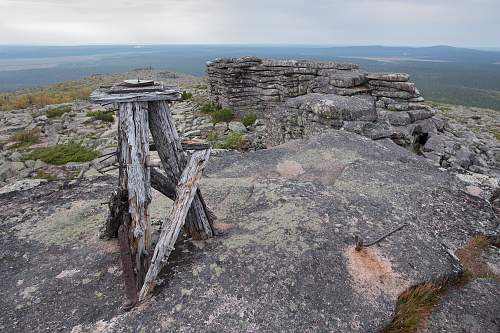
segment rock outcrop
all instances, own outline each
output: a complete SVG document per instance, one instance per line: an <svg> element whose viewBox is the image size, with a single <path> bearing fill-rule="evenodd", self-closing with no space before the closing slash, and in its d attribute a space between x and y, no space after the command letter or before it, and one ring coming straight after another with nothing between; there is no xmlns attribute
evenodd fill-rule
<svg viewBox="0 0 500 333"><path fill-rule="evenodd" d="M8 333L20 330L39 331L106 332L169 331L184 332L203 331L231 332L312 331L378 332L391 321L399 294L411 286L429 281L440 283L461 276L460 264L452 253L474 235L495 232L497 224L492 208L487 202L464 191L465 184L446 172L436 168L388 140L374 141L355 134L332 131L303 142L292 141L278 147L247 153L229 152L212 157L201 187L207 194L207 203L218 217L217 227L225 234L207 242L180 241L176 246L176 253L160 277L155 296L133 311L125 314L119 310L122 291L116 244L97 239L97 226L105 219L107 207L102 204L113 189L116 179L108 176L84 180L78 185L47 182L29 190L0 194L1 213L0 240L4 247L0 279L3 296L0 300L0 328ZM372 240L403 223L409 225L377 245L358 252L354 250L354 235L358 234L366 241ZM167 203L155 194L150 215L154 221L161 217Z"/></svg>
<svg viewBox="0 0 500 333"><path fill-rule="evenodd" d="M331 128L353 132L376 140L389 138L398 144L429 159L438 166L493 175L500 175L495 150L499 147L496 140L487 141L480 139L472 132L462 127L450 124L444 119L436 116L436 110L424 103L424 98L406 73L367 73L360 70L357 65L328 62L317 62L293 60L273 60L250 57L242 58L217 59L207 64L209 94L212 101L233 109L237 113L255 112L267 119L267 146L277 145L292 139L305 138Z"/></svg>

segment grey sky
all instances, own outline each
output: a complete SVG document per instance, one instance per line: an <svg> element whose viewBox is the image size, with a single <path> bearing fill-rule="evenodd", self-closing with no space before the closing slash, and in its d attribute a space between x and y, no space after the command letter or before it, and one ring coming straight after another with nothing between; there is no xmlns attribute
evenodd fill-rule
<svg viewBox="0 0 500 333"><path fill-rule="evenodd" d="M32 44L159 43L227 43L344 44L428 45L443 44L458 46L483 46L500 47L500 0L292 0L67 0L0 0L0 44Z"/></svg>

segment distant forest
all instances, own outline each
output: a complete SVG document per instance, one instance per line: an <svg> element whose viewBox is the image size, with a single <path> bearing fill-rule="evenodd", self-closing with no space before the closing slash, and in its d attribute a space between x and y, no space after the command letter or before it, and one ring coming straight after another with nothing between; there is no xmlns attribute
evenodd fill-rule
<svg viewBox="0 0 500 333"><path fill-rule="evenodd" d="M342 62L354 62L360 64L363 70L372 71L408 72L426 98L434 101L495 109L500 111L500 52L455 48L445 46L425 47L419 48L371 46L346 47L304 46L176 45L136 46L121 46L83 46L61 47L26 46L0 46L0 91L9 91L45 85L68 80L75 80L90 75L123 72L136 68L151 67L200 76L204 75L206 61L219 57L252 55L261 57L324 60L332 60Z"/></svg>

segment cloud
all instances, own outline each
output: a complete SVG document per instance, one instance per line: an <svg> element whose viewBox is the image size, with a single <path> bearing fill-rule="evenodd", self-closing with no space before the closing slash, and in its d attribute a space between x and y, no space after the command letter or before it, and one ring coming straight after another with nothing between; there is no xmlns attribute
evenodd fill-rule
<svg viewBox="0 0 500 333"><path fill-rule="evenodd" d="M279 43L312 44L370 44L415 45L446 44L469 46L500 46L500 24L497 17L500 10L500 0L322 0L313 1L299 0L141 0L84 0L0 0L0 43L45 43L68 44L103 43Z"/></svg>

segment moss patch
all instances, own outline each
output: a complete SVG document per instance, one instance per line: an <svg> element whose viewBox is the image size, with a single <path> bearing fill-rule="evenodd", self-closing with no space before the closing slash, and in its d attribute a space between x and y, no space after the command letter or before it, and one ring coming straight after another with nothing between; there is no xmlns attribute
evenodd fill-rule
<svg viewBox="0 0 500 333"><path fill-rule="evenodd" d="M48 147L36 148L24 158L35 160L39 159L49 164L58 165L62 165L71 162L84 162L93 160L98 156L98 152L79 143L69 143L65 144L60 144Z"/></svg>
<svg viewBox="0 0 500 333"><path fill-rule="evenodd" d="M47 110L46 114L48 118L59 118L64 114L72 111L72 108L70 107L62 107L64 108L59 108Z"/></svg>
<svg viewBox="0 0 500 333"><path fill-rule="evenodd" d="M90 111L86 113L86 116L92 117L96 119L96 120L100 120L104 122L113 123L115 119L114 116L114 112L112 111Z"/></svg>

